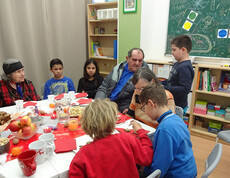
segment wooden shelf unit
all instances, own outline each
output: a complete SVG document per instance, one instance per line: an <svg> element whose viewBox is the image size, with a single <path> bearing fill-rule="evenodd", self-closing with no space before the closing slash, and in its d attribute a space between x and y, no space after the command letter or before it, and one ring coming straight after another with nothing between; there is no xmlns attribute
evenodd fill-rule
<svg viewBox="0 0 230 178"><path fill-rule="evenodd" d="M92 4L88 4L87 8L88 16L88 54L89 58L92 58L96 60L99 67L100 73L101 75L105 76L111 72L113 68L117 65L117 59L114 59L114 40L117 40L118 35L113 31L117 28L118 20L117 18L105 19L99 19L101 20L94 19L90 19L90 18L92 11L100 9L117 8L118 8L118 2L116 1L112 1L114 2L96 3ZM92 49L91 42L93 41L98 41L100 42L100 46L102 50L104 56L100 57L101 56L94 56L92 53ZM102 34L94 34L94 29L97 28L104 28L106 33Z"/></svg>
<svg viewBox="0 0 230 178"><path fill-rule="evenodd" d="M173 61L159 60L145 60L146 63L151 64L158 64L163 65L164 64L169 65L173 65Z"/></svg>
<svg viewBox="0 0 230 178"><path fill-rule="evenodd" d="M207 103L215 103L225 109L228 106L230 106L230 93L228 92L216 91L218 92L209 91L197 90L196 86L198 81L198 72L201 70L205 69L209 69L211 75L215 75L216 77L217 82L217 86L219 86L219 84L221 76L222 71L227 70L225 71L230 71L230 67L224 67L211 65L197 64L195 68L195 73L193 86L193 90L191 106L189 122L189 127L190 133L199 136L206 138L215 140L216 138L216 134L208 132L207 125L210 120L218 121L222 123L230 124L230 121L224 119L220 117L209 115L207 114L205 115L194 113L193 112L194 107L197 100L204 100L209 102ZM195 123L195 117L199 117L203 119L206 126L202 127L196 126Z"/></svg>

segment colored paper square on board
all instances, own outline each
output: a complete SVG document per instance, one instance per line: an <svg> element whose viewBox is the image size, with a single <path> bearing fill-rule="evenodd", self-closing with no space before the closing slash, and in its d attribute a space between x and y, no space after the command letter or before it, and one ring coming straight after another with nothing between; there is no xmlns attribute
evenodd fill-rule
<svg viewBox="0 0 230 178"><path fill-rule="evenodd" d="M218 29L217 39L218 38L227 38L228 34L228 29Z"/></svg>
<svg viewBox="0 0 230 178"><path fill-rule="evenodd" d="M194 11L191 10L187 17L187 19L188 19L193 22L195 21L198 15L198 13Z"/></svg>
<svg viewBox="0 0 230 178"><path fill-rule="evenodd" d="M182 28L188 31L190 30L193 24L193 23L187 20L186 20Z"/></svg>

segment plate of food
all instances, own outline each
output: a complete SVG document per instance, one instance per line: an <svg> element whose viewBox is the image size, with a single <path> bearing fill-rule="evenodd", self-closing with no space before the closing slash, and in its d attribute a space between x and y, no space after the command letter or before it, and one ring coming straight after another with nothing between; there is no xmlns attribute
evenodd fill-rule
<svg viewBox="0 0 230 178"><path fill-rule="evenodd" d="M70 108L70 117L79 117L83 112L85 108L80 106L73 106L71 107Z"/></svg>
<svg viewBox="0 0 230 178"><path fill-rule="evenodd" d="M4 132L5 127L6 129L7 127L10 123L10 121L15 119L19 117L20 115L21 117L21 113L14 114L10 114L6 112L2 111L0 111L0 134L3 130Z"/></svg>

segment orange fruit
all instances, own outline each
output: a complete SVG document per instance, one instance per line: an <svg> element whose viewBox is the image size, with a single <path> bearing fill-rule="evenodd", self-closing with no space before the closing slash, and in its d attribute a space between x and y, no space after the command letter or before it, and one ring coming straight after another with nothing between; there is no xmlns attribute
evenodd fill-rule
<svg viewBox="0 0 230 178"><path fill-rule="evenodd" d="M12 148L11 152L12 156L16 156L20 154L22 151L23 150L19 147L15 147L13 148Z"/></svg>
<svg viewBox="0 0 230 178"><path fill-rule="evenodd" d="M49 106L50 108L54 108L55 106L55 104L54 103L50 103Z"/></svg>
<svg viewBox="0 0 230 178"><path fill-rule="evenodd" d="M69 111L69 107L67 107L63 109L64 113L67 113Z"/></svg>

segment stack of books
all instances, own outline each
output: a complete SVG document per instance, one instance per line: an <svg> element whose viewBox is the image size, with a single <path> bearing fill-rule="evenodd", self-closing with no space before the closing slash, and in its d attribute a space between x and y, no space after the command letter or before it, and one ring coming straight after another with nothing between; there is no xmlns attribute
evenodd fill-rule
<svg viewBox="0 0 230 178"><path fill-rule="evenodd" d="M213 91L212 84L211 86L212 80L211 82L212 78L214 81L215 77L214 76L210 76L210 70L206 70L202 71L199 71L198 74L197 85L196 89L198 90L209 91Z"/></svg>
<svg viewBox="0 0 230 178"><path fill-rule="evenodd" d="M206 115L207 113L207 106L208 102L206 101L201 100L197 100L195 104L194 111L194 113Z"/></svg>
<svg viewBox="0 0 230 178"><path fill-rule="evenodd" d="M103 56L104 56L102 50L100 46L100 42L98 41L91 41L91 45L92 55L96 57Z"/></svg>

